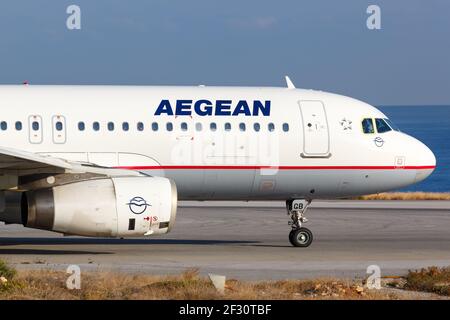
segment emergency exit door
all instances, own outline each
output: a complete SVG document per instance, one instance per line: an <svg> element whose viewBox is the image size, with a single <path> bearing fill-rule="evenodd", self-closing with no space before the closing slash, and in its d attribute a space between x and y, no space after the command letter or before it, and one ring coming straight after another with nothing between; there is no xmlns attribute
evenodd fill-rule
<svg viewBox="0 0 450 320"><path fill-rule="evenodd" d="M56 144L64 144L66 141L66 121L64 116L60 115L56 115L52 117L52 128L53 142Z"/></svg>
<svg viewBox="0 0 450 320"><path fill-rule="evenodd" d="M329 131L325 107L321 101L299 101L300 110L303 127L303 151L301 154L302 157L330 157L330 146Z"/></svg>
<svg viewBox="0 0 450 320"><path fill-rule="evenodd" d="M42 117L38 115L30 115L28 119L29 140L31 144L38 144L42 143L43 137L42 121Z"/></svg>

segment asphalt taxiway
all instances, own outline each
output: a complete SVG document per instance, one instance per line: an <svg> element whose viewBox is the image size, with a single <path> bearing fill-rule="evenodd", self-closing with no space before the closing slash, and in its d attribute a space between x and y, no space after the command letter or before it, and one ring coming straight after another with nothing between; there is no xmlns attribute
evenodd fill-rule
<svg viewBox="0 0 450 320"><path fill-rule="evenodd" d="M180 203L175 226L172 232L164 236L134 239L101 239L74 237L64 237L58 234L44 231L28 229L15 225L0 225L0 257L20 269L64 269L71 264L77 264L84 270L114 271L162 274L178 273L190 268L198 268L202 274L211 273L222 274L232 278L252 280L271 279L288 279L318 277L342 277L346 278L365 277L368 265L378 265L383 275L393 275L405 273L409 269L415 269L432 265L445 266L450 265L450 201L316 201L307 212L309 221L305 226L314 232L314 243L308 248L293 248L288 241L288 219L282 202L204 202Z"/></svg>

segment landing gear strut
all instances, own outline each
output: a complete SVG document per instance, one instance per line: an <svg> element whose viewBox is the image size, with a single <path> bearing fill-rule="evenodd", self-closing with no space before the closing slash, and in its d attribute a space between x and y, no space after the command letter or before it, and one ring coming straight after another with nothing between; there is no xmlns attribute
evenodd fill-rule
<svg viewBox="0 0 450 320"><path fill-rule="evenodd" d="M291 225L292 229L289 234L289 240L292 245L296 247L308 247L312 243L313 237L312 232L308 229L301 226L308 221L305 214L307 208L311 202L310 200L299 199L301 200L290 200L286 201L287 214L289 215L292 221L289 221L289 225Z"/></svg>

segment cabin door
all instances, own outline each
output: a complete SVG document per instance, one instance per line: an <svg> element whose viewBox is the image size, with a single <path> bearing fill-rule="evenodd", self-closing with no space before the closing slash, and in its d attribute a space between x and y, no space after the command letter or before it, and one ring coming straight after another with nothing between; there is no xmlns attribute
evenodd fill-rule
<svg viewBox="0 0 450 320"><path fill-rule="evenodd" d="M322 101L299 101L300 110L303 127L303 150L300 156L307 158L315 158L330 157L330 147L329 130L325 106Z"/></svg>

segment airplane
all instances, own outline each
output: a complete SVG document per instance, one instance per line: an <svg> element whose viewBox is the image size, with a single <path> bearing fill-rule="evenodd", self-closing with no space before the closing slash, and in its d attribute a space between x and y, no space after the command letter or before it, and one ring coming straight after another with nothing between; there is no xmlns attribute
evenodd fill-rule
<svg viewBox="0 0 450 320"><path fill-rule="evenodd" d="M287 76L285 87L131 86L74 86L0 85L0 101L3 112L0 121L0 221L72 235L95 237L132 237L165 234L174 227L178 200L242 200L246 201L269 200L284 200L290 221L289 240L294 247L308 247L313 241L312 232L303 225L307 222L306 211L312 201L318 199L338 199L399 189L421 181L428 177L436 167L436 159L432 151L420 141L402 132L378 109L366 103L346 96L314 90L298 89Z"/></svg>

